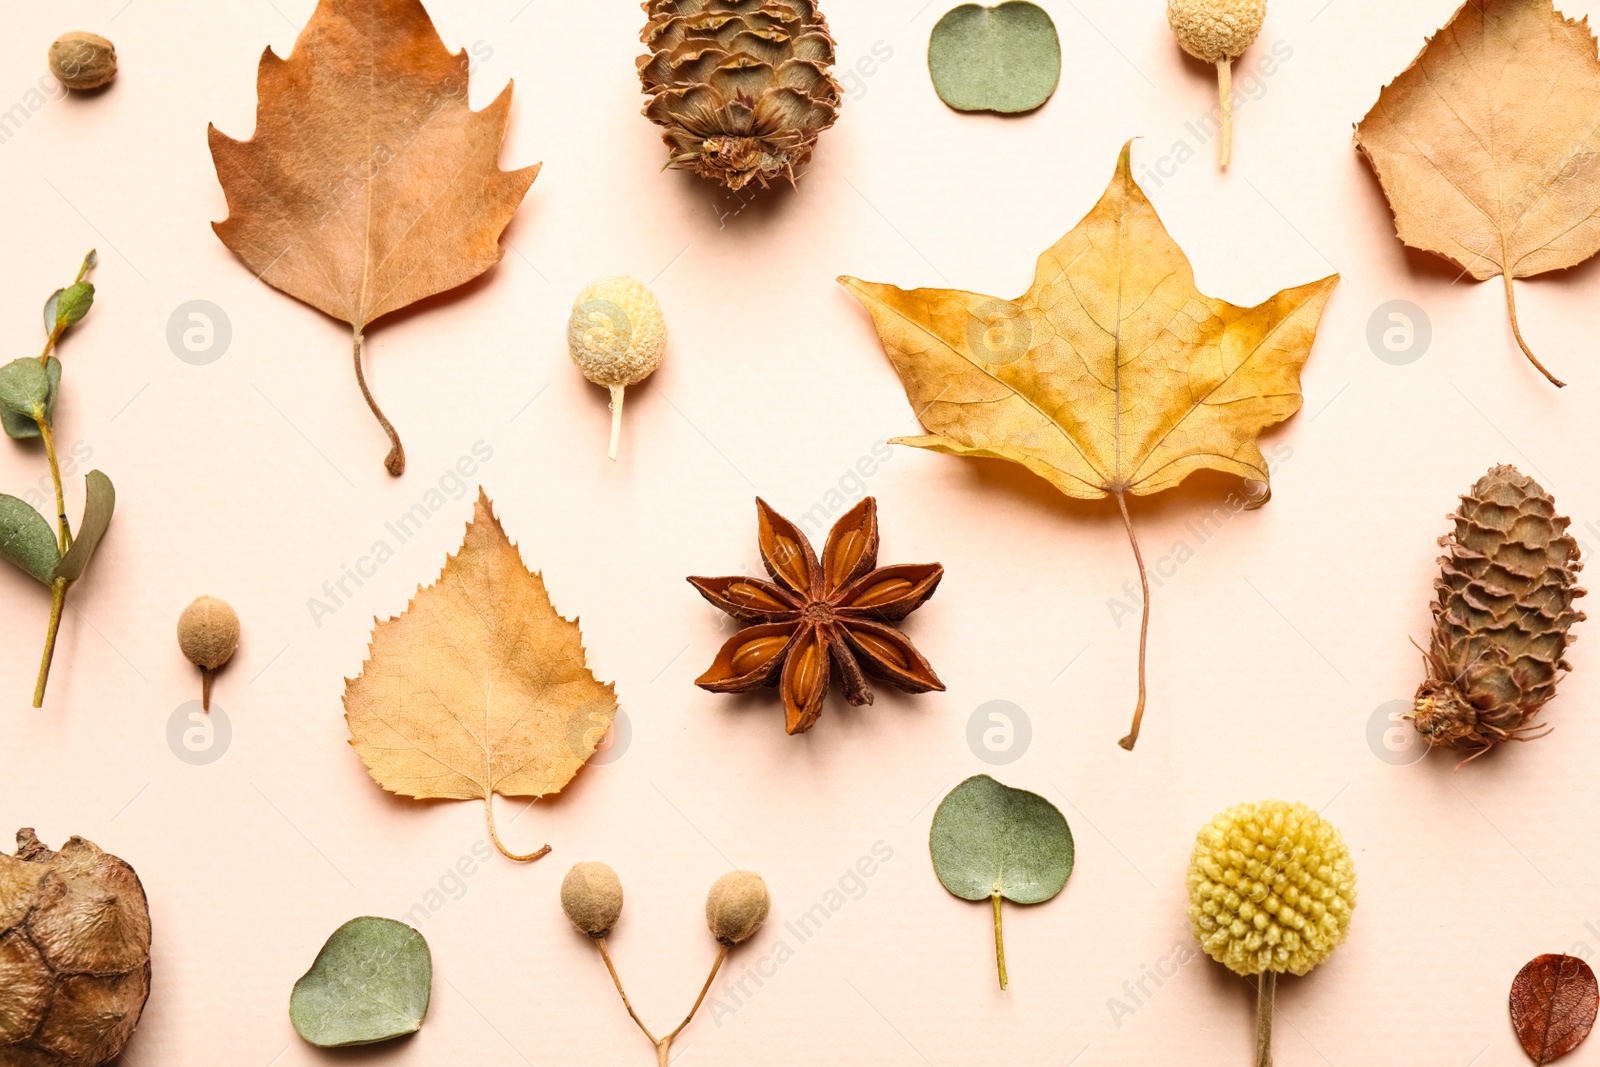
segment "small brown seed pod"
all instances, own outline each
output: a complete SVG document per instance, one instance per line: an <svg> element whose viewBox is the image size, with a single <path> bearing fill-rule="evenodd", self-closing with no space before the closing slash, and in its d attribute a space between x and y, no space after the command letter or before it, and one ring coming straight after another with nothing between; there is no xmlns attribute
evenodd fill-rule
<svg viewBox="0 0 1600 1067"><path fill-rule="evenodd" d="M215 597L201 596L184 609L177 624L177 638L183 654L203 671L202 707L208 712L213 673L230 660L237 650L240 633L239 619L233 608L226 602Z"/></svg>
<svg viewBox="0 0 1600 1067"><path fill-rule="evenodd" d="M117 74L117 60L115 48L111 41L97 34L81 31L73 31L65 34L55 40L48 49L48 62L51 73L68 89L79 90L97 89L110 83Z"/></svg>
<svg viewBox="0 0 1600 1067"><path fill-rule="evenodd" d="M706 903L706 916L708 927L719 942L725 946L731 946L747 940L757 932L767 917L770 907L770 896L763 880L758 874L746 871L735 871L724 875L715 882L709 891Z"/></svg>
<svg viewBox="0 0 1600 1067"><path fill-rule="evenodd" d="M581 862L572 867L563 880L561 888L561 902L563 910L576 929L594 939L607 937L618 920L623 904L623 891L615 871L606 864L597 862Z"/></svg>

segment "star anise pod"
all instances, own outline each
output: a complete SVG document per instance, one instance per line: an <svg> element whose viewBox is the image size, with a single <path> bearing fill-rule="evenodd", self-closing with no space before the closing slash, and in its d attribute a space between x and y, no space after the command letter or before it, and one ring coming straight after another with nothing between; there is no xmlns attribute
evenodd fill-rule
<svg viewBox="0 0 1600 1067"><path fill-rule="evenodd" d="M869 496L843 516L830 531L820 561L807 537L757 497L760 553L773 582L747 577L687 579L714 606L748 624L726 642L696 685L713 692L738 693L764 685L780 687L784 700L788 734L809 731L819 716L829 689L830 666L838 670L845 695L853 706L873 702L866 672L908 693L946 688L925 659L895 625L931 597L944 573L941 564L876 567L879 540L875 499Z"/></svg>

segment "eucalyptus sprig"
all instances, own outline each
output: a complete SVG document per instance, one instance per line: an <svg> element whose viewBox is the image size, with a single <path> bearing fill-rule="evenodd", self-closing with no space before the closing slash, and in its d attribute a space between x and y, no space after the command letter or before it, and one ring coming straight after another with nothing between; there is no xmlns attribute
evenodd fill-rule
<svg viewBox="0 0 1600 1067"><path fill-rule="evenodd" d="M51 589L51 613L33 700L35 709L42 705L67 590L84 575L93 553L109 525L115 506L115 491L109 478L96 469L86 475L86 504L76 538L66 515L64 492L57 452L54 417L63 366L55 353L66 333L86 316L93 304L96 288L85 279L98 262L96 251L90 250L72 284L54 291L44 306L45 345L38 357L24 357L0 366L0 423L8 436L18 440L41 438L54 487L57 529L51 532L49 521L23 499L0 493L0 556Z"/></svg>

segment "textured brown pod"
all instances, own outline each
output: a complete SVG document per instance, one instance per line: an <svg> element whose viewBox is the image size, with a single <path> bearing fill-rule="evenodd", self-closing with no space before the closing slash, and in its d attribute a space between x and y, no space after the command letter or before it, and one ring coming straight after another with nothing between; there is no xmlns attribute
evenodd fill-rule
<svg viewBox="0 0 1600 1067"><path fill-rule="evenodd" d="M40 843L32 829L18 830L15 856L0 854L0 1065L7 1067L98 1067L116 1058L133 1033L149 994L151 929L147 902L141 883L129 864L75 835L56 853Z"/></svg>
<svg viewBox="0 0 1600 1067"><path fill-rule="evenodd" d="M80 91L101 88L114 80L118 67L115 47L110 40L97 34L83 31L73 31L63 35L52 42L47 52L48 65L53 75L67 88Z"/></svg>
<svg viewBox="0 0 1600 1067"><path fill-rule="evenodd" d="M794 181L797 171L809 161L820 133L835 123L842 91L829 72L835 60L835 43L814 0L648 0L642 5L649 19L640 37L651 51L637 60L643 89L651 98L642 112L665 131L670 167L688 169L737 191L753 181L764 187L777 178Z"/></svg>
<svg viewBox="0 0 1600 1067"><path fill-rule="evenodd" d="M1570 667L1563 655L1573 639L1569 629L1586 616L1572 605L1585 591L1575 583L1581 566L1577 541L1566 532L1571 520L1558 514L1552 497L1532 479L1506 464L1492 468L1460 501L1452 532L1441 538L1441 575L1436 579L1431 646L1425 656L1427 676L1417 693L1411 718L1429 745L1470 749L1472 758L1503 742L1544 736L1537 718L1543 705L1554 696L1558 680Z"/></svg>

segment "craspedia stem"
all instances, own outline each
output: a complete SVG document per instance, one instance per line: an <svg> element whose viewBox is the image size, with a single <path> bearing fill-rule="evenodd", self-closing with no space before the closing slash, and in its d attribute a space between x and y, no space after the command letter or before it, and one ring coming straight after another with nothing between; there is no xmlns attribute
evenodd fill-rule
<svg viewBox="0 0 1600 1067"><path fill-rule="evenodd" d="M1268 969L1259 976L1258 989L1257 1022L1257 1046L1255 1067L1272 1067L1272 1034L1273 1006L1277 973Z"/></svg>

